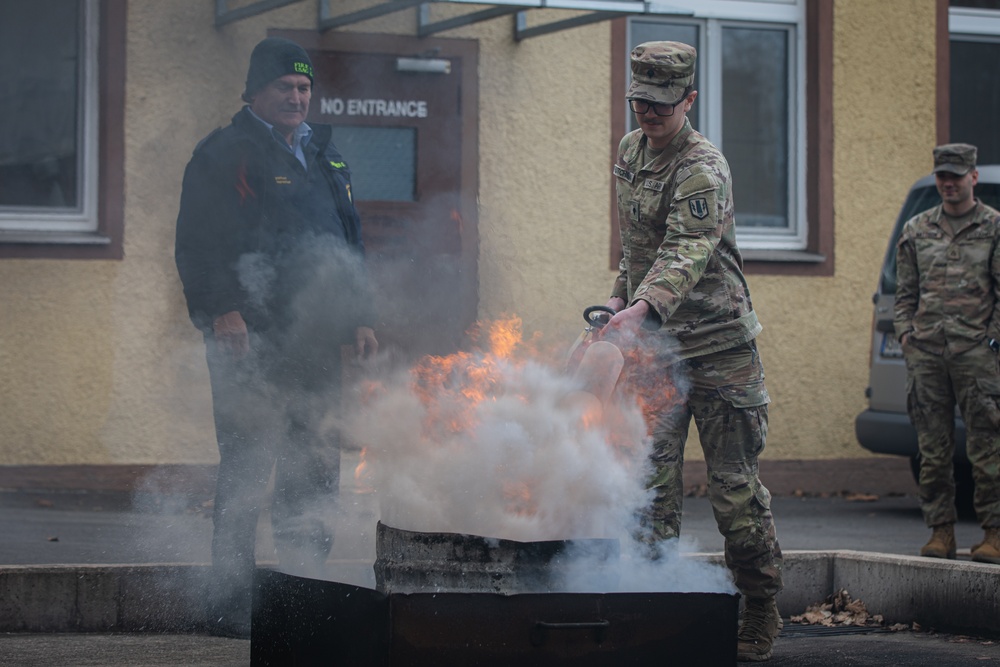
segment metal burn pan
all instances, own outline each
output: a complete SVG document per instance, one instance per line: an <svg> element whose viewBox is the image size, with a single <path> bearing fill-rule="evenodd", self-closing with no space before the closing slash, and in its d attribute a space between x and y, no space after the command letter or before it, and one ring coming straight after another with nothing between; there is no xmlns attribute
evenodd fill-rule
<svg viewBox="0 0 1000 667"><path fill-rule="evenodd" d="M523 593L513 594L448 592L436 593L385 593L354 585L304 578L264 569L256 573L251 646L252 666L342 665L362 666L509 667L572 665L576 667L641 664L702 665L731 665L735 663L738 595L714 593Z"/></svg>
<svg viewBox="0 0 1000 667"><path fill-rule="evenodd" d="M464 592L504 594L579 591L615 591L618 583L619 544L617 539L585 539L524 542L457 533L421 532L404 530L378 522L376 533L376 559L374 565L376 589L385 593ZM586 556L586 567L571 567L571 563L578 562ZM568 577L574 581L573 587L567 589Z"/></svg>

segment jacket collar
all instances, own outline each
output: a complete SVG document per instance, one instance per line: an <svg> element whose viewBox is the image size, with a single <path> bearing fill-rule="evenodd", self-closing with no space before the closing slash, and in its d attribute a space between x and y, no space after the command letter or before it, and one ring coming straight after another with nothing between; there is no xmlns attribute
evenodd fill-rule
<svg viewBox="0 0 1000 667"><path fill-rule="evenodd" d="M255 141L264 145L268 142L275 140L268 127L257 119L250 110L247 104L232 117L232 125L249 136ZM310 140L304 148L306 156L314 155L325 149L330 140L331 134L331 126L324 124L309 124L313 132Z"/></svg>
<svg viewBox="0 0 1000 667"><path fill-rule="evenodd" d="M985 217L985 213L986 209L979 198L975 198L975 206L970 217L966 223L961 229L955 230L954 235L956 236L965 230L982 224ZM945 215L942 205L939 205L933 212L928 222L937 227L949 235L953 233L950 225L941 223Z"/></svg>

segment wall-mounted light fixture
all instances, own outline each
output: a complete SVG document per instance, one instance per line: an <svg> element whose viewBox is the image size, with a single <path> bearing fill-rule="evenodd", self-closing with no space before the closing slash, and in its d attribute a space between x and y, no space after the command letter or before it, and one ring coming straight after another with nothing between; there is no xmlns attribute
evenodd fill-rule
<svg viewBox="0 0 1000 667"><path fill-rule="evenodd" d="M399 57L396 61L396 71L401 72L421 73L434 74L450 74L451 70L451 61L444 59L408 57Z"/></svg>

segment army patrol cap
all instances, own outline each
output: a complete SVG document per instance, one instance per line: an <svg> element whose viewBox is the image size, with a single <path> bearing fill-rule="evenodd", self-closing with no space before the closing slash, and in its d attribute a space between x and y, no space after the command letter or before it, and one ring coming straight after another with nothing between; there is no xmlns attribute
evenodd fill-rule
<svg viewBox="0 0 1000 667"><path fill-rule="evenodd" d="M933 149L934 163L933 173L948 172L960 175L964 175L976 168L977 148L973 145L962 143L953 143L939 146Z"/></svg>
<svg viewBox="0 0 1000 667"><path fill-rule="evenodd" d="M630 54L632 81L626 96L629 99L639 99L656 103L673 104L681 100L686 89L693 85L697 55L694 47L680 42L655 41L641 44L635 47Z"/></svg>

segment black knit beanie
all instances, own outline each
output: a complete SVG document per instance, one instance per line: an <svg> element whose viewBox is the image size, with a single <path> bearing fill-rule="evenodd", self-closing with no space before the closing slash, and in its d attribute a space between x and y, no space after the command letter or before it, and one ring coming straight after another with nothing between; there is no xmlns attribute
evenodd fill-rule
<svg viewBox="0 0 1000 667"><path fill-rule="evenodd" d="M251 54L243 98L247 103L255 93L272 81L288 74L303 74L313 81L313 69L312 64L305 50L293 41L279 37L269 37L258 43Z"/></svg>

